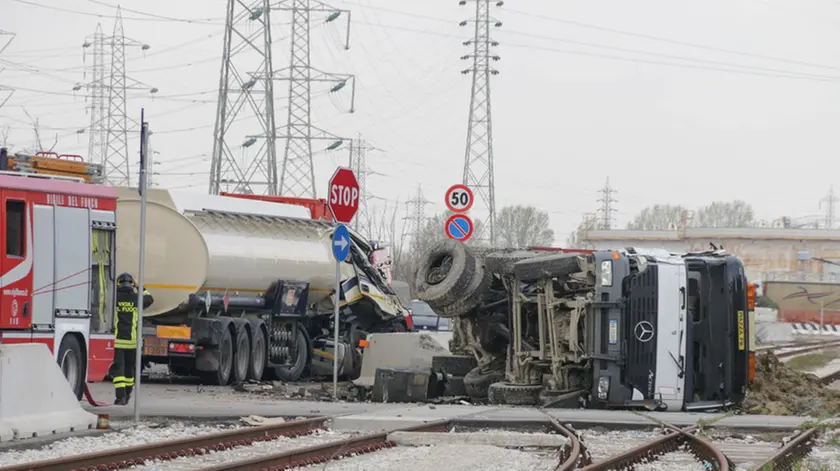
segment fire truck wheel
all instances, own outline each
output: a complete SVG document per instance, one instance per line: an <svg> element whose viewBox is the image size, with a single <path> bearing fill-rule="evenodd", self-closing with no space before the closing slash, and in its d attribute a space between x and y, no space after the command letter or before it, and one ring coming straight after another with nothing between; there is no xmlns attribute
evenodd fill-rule
<svg viewBox="0 0 840 471"><path fill-rule="evenodd" d="M60 345L58 356L58 363L65 377L68 381L72 389L78 400L82 400L86 376L86 363L82 348L77 338L73 335L68 334L64 336Z"/></svg>
<svg viewBox="0 0 840 471"><path fill-rule="evenodd" d="M302 326L298 324L297 329L297 351L293 358L291 365L277 365L270 367L273 377L278 380L285 382L293 382L299 380L303 375L309 365L311 360L310 351L310 344L308 336Z"/></svg>
<svg viewBox="0 0 840 471"><path fill-rule="evenodd" d="M229 329L224 329L219 347L219 367L217 371L211 372L203 372L202 377L206 383L213 385L218 385L223 386L229 383L233 366L233 360L234 352L232 335Z"/></svg>
<svg viewBox="0 0 840 471"><path fill-rule="evenodd" d="M262 328L257 328L252 336L251 348L251 352L248 370L248 380L259 381L262 380L266 362L266 335Z"/></svg>
<svg viewBox="0 0 840 471"><path fill-rule="evenodd" d="M448 305L471 293L468 291L475 278L476 257L468 250L464 244L451 239L446 239L435 244L421 256L419 268L416 275L415 288L418 298L427 303L433 308Z"/></svg>
<svg viewBox="0 0 840 471"><path fill-rule="evenodd" d="M247 379L249 366L249 362L251 354L251 346L249 336L243 325L238 331L236 336L232 374L234 383L244 383Z"/></svg>

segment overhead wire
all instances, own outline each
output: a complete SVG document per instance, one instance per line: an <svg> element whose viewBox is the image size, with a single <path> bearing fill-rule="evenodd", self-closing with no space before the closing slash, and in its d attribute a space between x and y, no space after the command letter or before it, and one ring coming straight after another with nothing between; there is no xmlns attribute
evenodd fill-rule
<svg viewBox="0 0 840 471"><path fill-rule="evenodd" d="M782 62L812 67L836 70L840 70L840 66L828 65L805 61L742 51L679 40L641 33L634 32L596 25L560 18L535 14L515 9L505 8L505 12L516 14L545 21L561 23L578 27L645 39L688 47L702 49L715 52L719 52L742 56Z"/></svg>
<svg viewBox="0 0 840 471"><path fill-rule="evenodd" d="M190 19L179 18L155 14L122 7L121 5L115 5L99 0L87 0L88 2L99 5L108 7L114 9L120 9L128 12L162 20L190 23L206 23L220 21L224 21L225 17L218 18Z"/></svg>
<svg viewBox="0 0 840 471"><path fill-rule="evenodd" d="M10 0L14 2L31 6L65 13L102 18L111 18L111 15L97 13L63 8L27 0ZM151 18L142 18L127 16L122 16L122 20L135 21L150 21L154 22L167 21L181 21L196 24L215 24L203 19L173 19Z"/></svg>

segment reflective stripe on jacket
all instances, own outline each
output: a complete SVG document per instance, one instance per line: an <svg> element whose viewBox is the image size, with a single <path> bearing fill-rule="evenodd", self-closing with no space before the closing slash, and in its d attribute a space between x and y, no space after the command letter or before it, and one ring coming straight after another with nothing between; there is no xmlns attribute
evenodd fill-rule
<svg viewBox="0 0 840 471"><path fill-rule="evenodd" d="M137 305L138 289L130 286L120 286L117 291L116 302L116 314L114 347L124 349L136 348L137 344L137 332L138 310ZM144 289L143 303L145 308L152 304L153 299L149 291Z"/></svg>

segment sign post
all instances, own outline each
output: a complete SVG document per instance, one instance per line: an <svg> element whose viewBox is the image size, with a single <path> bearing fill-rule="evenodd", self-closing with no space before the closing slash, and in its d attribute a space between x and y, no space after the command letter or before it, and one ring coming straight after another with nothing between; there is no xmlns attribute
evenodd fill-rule
<svg viewBox="0 0 840 471"><path fill-rule="evenodd" d="M137 338L135 365L134 406L134 419L138 424L140 419L139 403L142 368L143 338L143 317L145 249L146 221L147 191L146 181L147 175L148 129L148 124L144 119L144 110L141 110L140 167L138 186L138 191L141 195L140 222L139 263L137 282L138 286L138 298L137 303L138 317L136 330Z"/></svg>
<svg viewBox="0 0 840 471"><path fill-rule="evenodd" d="M330 209L337 224L333 234L332 251L336 261L335 297L334 304L334 338L333 373L333 397L337 399L339 341L340 321L339 323L341 283L341 263L346 261L350 253L351 245L351 237L346 224L351 221L358 209L359 203L359 184L352 170L347 168L339 167L330 180L328 192Z"/></svg>

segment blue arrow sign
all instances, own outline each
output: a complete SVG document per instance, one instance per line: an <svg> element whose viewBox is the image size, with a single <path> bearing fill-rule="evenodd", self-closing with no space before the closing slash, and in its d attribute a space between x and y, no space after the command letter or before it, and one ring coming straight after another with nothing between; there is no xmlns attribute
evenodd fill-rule
<svg viewBox="0 0 840 471"><path fill-rule="evenodd" d="M337 261L342 262L348 258L350 250L350 235L346 225L342 224L338 224L334 232L332 250L333 254Z"/></svg>

